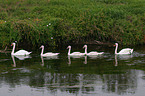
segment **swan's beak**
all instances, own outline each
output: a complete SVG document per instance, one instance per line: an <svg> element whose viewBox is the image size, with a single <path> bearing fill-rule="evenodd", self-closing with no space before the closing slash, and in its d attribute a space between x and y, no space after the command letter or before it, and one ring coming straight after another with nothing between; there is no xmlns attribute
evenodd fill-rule
<svg viewBox="0 0 145 96"><path fill-rule="evenodd" d="M69 47L68 45L67 49L71 48Z"/></svg>
<svg viewBox="0 0 145 96"><path fill-rule="evenodd" d="M43 47L38 48L41 49Z"/></svg>
<svg viewBox="0 0 145 96"><path fill-rule="evenodd" d="M13 46L13 44L10 45Z"/></svg>
<svg viewBox="0 0 145 96"><path fill-rule="evenodd" d="M86 46L83 46L83 48L86 48Z"/></svg>
<svg viewBox="0 0 145 96"><path fill-rule="evenodd" d="M115 47L117 45L112 45Z"/></svg>

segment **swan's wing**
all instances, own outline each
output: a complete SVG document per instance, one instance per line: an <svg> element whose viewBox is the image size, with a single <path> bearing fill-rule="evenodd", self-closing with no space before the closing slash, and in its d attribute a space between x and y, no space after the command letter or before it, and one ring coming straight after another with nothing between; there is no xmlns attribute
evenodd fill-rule
<svg viewBox="0 0 145 96"><path fill-rule="evenodd" d="M74 52L69 55L82 55L82 53L78 52Z"/></svg>
<svg viewBox="0 0 145 96"><path fill-rule="evenodd" d="M16 52L15 51L14 55L28 55L32 52L29 52L25 50L20 50Z"/></svg>
<svg viewBox="0 0 145 96"><path fill-rule="evenodd" d="M42 55L47 56L51 56L58 55L60 53L55 53L49 52Z"/></svg>
<svg viewBox="0 0 145 96"><path fill-rule="evenodd" d="M97 55L99 53L95 51L93 51L86 54L89 55Z"/></svg>
<svg viewBox="0 0 145 96"><path fill-rule="evenodd" d="M74 52L69 55L71 56L81 56L85 55L85 53L75 52Z"/></svg>
<svg viewBox="0 0 145 96"><path fill-rule="evenodd" d="M103 52L102 52L92 51L87 54L88 55L97 55L105 53Z"/></svg>
<svg viewBox="0 0 145 96"><path fill-rule="evenodd" d="M73 54L80 54L80 52L72 52L74 53L70 53Z"/></svg>
<svg viewBox="0 0 145 96"><path fill-rule="evenodd" d="M131 54L133 51L133 49L127 48L123 49L118 53L121 54Z"/></svg>

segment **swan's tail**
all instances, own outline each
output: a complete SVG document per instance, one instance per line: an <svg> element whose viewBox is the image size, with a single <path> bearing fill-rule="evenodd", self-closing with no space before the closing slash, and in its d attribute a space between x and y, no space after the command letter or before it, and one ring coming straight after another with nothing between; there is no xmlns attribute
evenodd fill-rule
<svg viewBox="0 0 145 96"><path fill-rule="evenodd" d="M28 55L32 53L33 52L27 52L29 53L25 55Z"/></svg>
<svg viewBox="0 0 145 96"><path fill-rule="evenodd" d="M99 52L98 55L100 54L104 54L104 52Z"/></svg>
<svg viewBox="0 0 145 96"><path fill-rule="evenodd" d="M133 49L131 49L130 53L132 54L133 53Z"/></svg>
<svg viewBox="0 0 145 96"><path fill-rule="evenodd" d="M61 53L56 53L56 55L60 54Z"/></svg>

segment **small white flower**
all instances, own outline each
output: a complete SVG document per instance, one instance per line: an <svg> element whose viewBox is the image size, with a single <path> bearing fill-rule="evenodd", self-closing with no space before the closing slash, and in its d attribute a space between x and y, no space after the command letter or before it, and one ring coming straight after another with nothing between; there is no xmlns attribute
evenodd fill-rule
<svg viewBox="0 0 145 96"><path fill-rule="evenodd" d="M47 26L48 28L48 25Z"/></svg>
<svg viewBox="0 0 145 96"><path fill-rule="evenodd" d="M6 20L5 22L7 22Z"/></svg>
<svg viewBox="0 0 145 96"><path fill-rule="evenodd" d="M48 24L51 25L51 23Z"/></svg>
<svg viewBox="0 0 145 96"><path fill-rule="evenodd" d="M29 19L30 19L30 18L29 17Z"/></svg>
<svg viewBox="0 0 145 96"><path fill-rule="evenodd" d="M50 38L53 39L53 37Z"/></svg>

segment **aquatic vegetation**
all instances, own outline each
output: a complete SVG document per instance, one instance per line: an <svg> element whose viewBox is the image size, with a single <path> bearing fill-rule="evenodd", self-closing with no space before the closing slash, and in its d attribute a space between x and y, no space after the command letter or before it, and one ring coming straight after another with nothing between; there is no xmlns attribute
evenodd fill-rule
<svg viewBox="0 0 145 96"><path fill-rule="evenodd" d="M35 46L39 46L42 44L53 46L63 45L69 43L83 43L95 40L106 42L118 42L118 41L124 45L130 45L141 44L145 43L145 4L145 0L42 0L44 1L36 0L5 0L7 1L0 0L0 46L8 45L14 41L18 41L19 44L24 44Z"/></svg>

